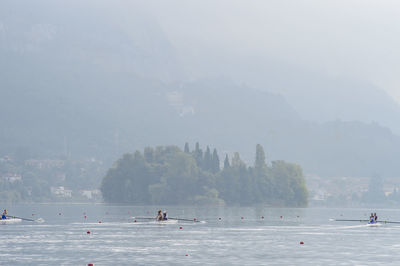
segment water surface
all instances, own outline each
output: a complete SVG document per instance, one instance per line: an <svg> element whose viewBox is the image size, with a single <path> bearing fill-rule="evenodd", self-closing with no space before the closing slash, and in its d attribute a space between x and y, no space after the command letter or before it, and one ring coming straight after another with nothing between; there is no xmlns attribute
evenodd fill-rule
<svg viewBox="0 0 400 266"><path fill-rule="evenodd" d="M329 265L397 265L400 260L400 226L386 224L380 227L370 227L358 222L331 222L330 218L354 219L367 218L372 210L362 209L298 209L227 207L168 207L169 216L191 219L195 218L204 222L183 222L161 225L152 221L134 221L133 217L144 216L155 216L158 206L126 206L71 204L21 204L7 207L10 215L25 217L31 219L43 218L46 222L40 223L25 221L19 224L1 225L0 230L3 239L0 243L1 265L86 265L90 263L97 265L169 265L173 264L192 265ZM400 220L400 210L376 210L380 219Z"/></svg>

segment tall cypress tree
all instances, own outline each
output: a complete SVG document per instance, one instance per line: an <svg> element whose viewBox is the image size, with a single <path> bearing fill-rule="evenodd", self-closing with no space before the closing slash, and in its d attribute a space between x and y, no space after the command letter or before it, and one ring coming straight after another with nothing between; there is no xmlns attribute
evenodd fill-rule
<svg viewBox="0 0 400 266"><path fill-rule="evenodd" d="M204 155L203 166L203 170L209 171L210 169L211 171L212 165L212 157L209 146L207 146L206 151Z"/></svg>
<svg viewBox="0 0 400 266"><path fill-rule="evenodd" d="M216 149L214 148L212 156L212 162L211 171L214 173L216 173L220 171L220 162L218 154Z"/></svg>
<svg viewBox="0 0 400 266"><path fill-rule="evenodd" d="M230 166L228 155L226 153L226 156L224 162L224 170L227 170Z"/></svg>
<svg viewBox="0 0 400 266"><path fill-rule="evenodd" d="M186 142L184 148L184 152L186 153L190 153L189 146L188 142Z"/></svg>
<svg viewBox="0 0 400 266"><path fill-rule="evenodd" d="M203 151L201 150L198 142L196 142L195 149L193 153L194 153L194 157L196 161L197 165L197 166L202 168L203 166Z"/></svg>
<svg viewBox="0 0 400 266"><path fill-rule="evenodd" d="M263 147L259 144L257 144L256 147L256 152L255 165L255 169L259 170L267 168L266 167L266 160L265 153Z"/></svg>

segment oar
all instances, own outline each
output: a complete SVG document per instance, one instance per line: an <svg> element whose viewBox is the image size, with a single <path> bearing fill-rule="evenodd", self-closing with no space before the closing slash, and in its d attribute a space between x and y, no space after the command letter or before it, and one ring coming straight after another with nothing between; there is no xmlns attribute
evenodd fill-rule
<svg viewBox="0 0 400 266"><path fill-rule="evenodd" d="M20 217L7 215L6 217L15 218L27 221L34 221L36 220L24 218Z"/></svg>
<svg viewBox="0 0 400 266"><path fill-rule="evenodd" d="M172 220L184 221L197 222L202 222L196 219L189 219L175 218L171 218L173 217L167 219Z"/></svg>
<svg viewBox="0 0 400 266"><path fill-rule="evenodd" d="M156 220L156 218L154 217L131 217L135 219L152 220Z"/></svg>
<svg viewBox="0 0 400 266"><path fill-rule="evenodd" d="M330 219L330 221L344 221L361 222L370 222L370 220L364 220L360 219L362 220L350 219ZM379 220L375 222L380 223L385 223L385 224L387 223L400 224L400 222L396 221L391 221Z"/></svg>
<svg viewBox="0 0 400 266"><path fill-rule="evenodd" d="M36 222L43 222L45 221L41 218L40 218L36 220L26 218L14 216L7 215L7 217L15 218L27 221Z"/></svg>
<svg viewBox="0 0 400 266"><path fill-rule="evenodd" d="M365 220L361 219L358 220L354 219L329 219L332 221L345 221L360 222L369 222L369 220Z"/></svg>
<svg viewBox="0 0 400 266"><path fill-rule="evenodd" d="M400 222L396 221L379 221L379 220L376 222L385 223L386 224L387 223L400 224Z"/></svg>

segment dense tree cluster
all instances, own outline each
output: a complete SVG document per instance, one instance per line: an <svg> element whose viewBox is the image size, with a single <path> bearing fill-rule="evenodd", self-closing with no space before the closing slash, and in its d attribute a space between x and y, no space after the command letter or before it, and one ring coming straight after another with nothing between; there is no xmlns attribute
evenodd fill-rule
<svg viewBox="0 0 400 266"><path fill-rule="evenodd" d="M223 167L220 170L220 160L216 148L212 153L208 146L204 153L197 142L194 150L190 151L188 143L186 143L183 151L175 146L158 147L154 148L150 147L145 148L143 153L137 151L133 154L126 154L114 164L104 177L101 188L105 202L121 203L152 204L233 204L239 205L266 204L281 206L306 206L308 195L301 167L297 165L280 161L274 161L267 165L264 151L261 145L256 146L255 166L249 167L240 159L239 153L235 153L231 161L225 156Z"/></svg>

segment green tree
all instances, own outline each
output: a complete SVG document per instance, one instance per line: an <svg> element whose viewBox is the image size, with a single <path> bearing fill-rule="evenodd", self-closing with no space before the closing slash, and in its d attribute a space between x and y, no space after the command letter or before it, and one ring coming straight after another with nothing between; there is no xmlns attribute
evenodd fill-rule
<svg viewBox="0 0 400 266"><path fill-rule="evenodd" d="M211 170L214 174L220 171L220 161L217 150L214 148L212 156L212 163Z"/></svg>
<svg viewBox="0 0 400 266"><path fill-rule="evenodd" d="M265 153L263 147L259 144L257 144L256 147L256 154L255 165L254 165L257 170L264 169L266 168L266 158Z"/></svg>
<svg viewBox="0 0 400 266"><path fill-rule="evenodd" d="M151 147L146 147L144 150L144 157L146 162L148 163L152 163L154 160L154 149Z"/></svg>
<svg viewBox="0 0 400 266"><path fill-rule="evenodd" d="M226 154L224 162L224 170L227 170L230 166L228 155Z"/></svg>
<svg viewBox="0 0 400 266"><path fill-rule="evenodd" d="M274 190L274 199L281 201L283 205L299 207L307 205L308 198L308 194L304 178L301 167L295 164L289 163L282 161L273 161L271 171L273 176Z"/></svg>
<svg viewBox="0 0 400 266"><path fill-rule="evenodd" d="M186 141L184 148L184 152L186 153L190 153L189 145Z"/></svg>
<svg viewBox="0 0 400 266"><path fill-rule="evenodd" d="M196 161L198 167L202 167L203 165L203 151L201 150L198 142L196 142L195 149L193 153L194 153L194 157Z"/></svg>
<svg viewBox="0 0 400 266"><path fill-rule="evenodd" d="M205 154L204 153L203 165L202 169L206 171L210 171L212 168L212 157L209 146L207 146Z"/></svg>

